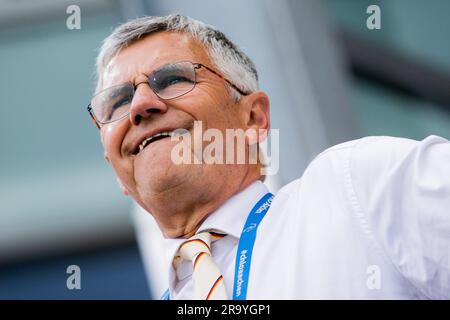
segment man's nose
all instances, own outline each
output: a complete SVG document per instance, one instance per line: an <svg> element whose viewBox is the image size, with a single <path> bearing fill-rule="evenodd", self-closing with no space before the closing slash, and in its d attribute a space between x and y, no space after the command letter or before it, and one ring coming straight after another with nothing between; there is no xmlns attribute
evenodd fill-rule
<svg viewBox="0 0 450 320"><path fill-rule="evenodd" d="M161 113L165 113L167 111L167 107L165 103L154 93L148 84L143 82L137 85L133 99L131 103L130 110L130 120L134 125L138 125L143 119L148 118L155 114Z"/></svg>

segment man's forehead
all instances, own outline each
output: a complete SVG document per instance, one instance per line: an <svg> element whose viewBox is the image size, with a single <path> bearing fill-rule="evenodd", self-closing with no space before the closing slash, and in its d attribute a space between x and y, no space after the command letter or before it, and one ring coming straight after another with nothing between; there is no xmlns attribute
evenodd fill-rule
<svg viewBox="0 0 450 320"><path fill-rule="evenodd" d="M110 61L106 67L102 75L103 83L102 87L105 88L122 83L133 81L139 74L148 74L168 63L186 60L196 62L209 63L209 58L203 46L189 35L185 33L173 32L158 32L133 43L129 46L123 49L115 56Z"/></svg>

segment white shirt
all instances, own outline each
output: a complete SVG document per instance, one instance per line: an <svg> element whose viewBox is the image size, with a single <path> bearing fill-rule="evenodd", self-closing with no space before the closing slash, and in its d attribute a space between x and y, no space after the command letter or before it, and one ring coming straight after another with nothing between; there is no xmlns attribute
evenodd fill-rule
<svg viewBox="0 0 450 320"><path fill-rule="evenodd" d="M290 183L277 192L270 208L258 229L251 264L247 299L450 299L450 142L441 137L430 136L422 141L388 137L369 137L340 144L324 151L311 162L301 178ZM229 235L212 244L212 256L222 271L228 296L232 297L237 244L247 216L253 206L268 190L262 182L258 181L229 199L203 222L198 231L213 228ZM165 239L169 277L169 290L171 299L193 299L192 262L184 261L176 271L170 262L184 239Z"/></svg>

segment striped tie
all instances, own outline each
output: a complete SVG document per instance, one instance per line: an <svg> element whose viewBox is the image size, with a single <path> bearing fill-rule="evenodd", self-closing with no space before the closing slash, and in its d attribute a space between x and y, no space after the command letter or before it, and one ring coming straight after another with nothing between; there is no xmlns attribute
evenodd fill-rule
<svg viewBox="0 0 450 320"><path fill-rule="evenodd" d="M211 242L223 237L226 235L217 233L211 232L202 232L197 234L190 238L180 246L178 253L179 257L193 262L193 277L195 292L194 298L198 300L228 300L222 275L219 268L213 260L211 254Z"/></svg>

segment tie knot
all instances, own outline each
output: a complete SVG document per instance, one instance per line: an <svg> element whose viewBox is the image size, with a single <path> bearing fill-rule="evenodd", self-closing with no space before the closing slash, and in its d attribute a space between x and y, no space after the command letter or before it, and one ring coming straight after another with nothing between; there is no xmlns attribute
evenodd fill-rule
<svg viewBox="0 0 450 320"><path fill-rule="evenodd" d="M178 250L178 254L175 258L173 263L176 270L179 264L183 259L192 261L193 270L194 294L195 299L204 299L208 300L213 299L227 299L227 293L224 284L223 278L220 269L211 256L211 243L216 240L222 238L226 235L210 231L203 231L205 232L200 232L182 243Z"/></svg>
<svg viewBox="0 0 450 320"><path fill-rule="evenodd" d="M210 231L204 231L206 232L201 232L193 236L187 240L183 243L181 245L178 251L180 257L187 260L193 261L196 256L201 253L205 253L211 256L211 243L225 236L226 235Z"/></svg>

